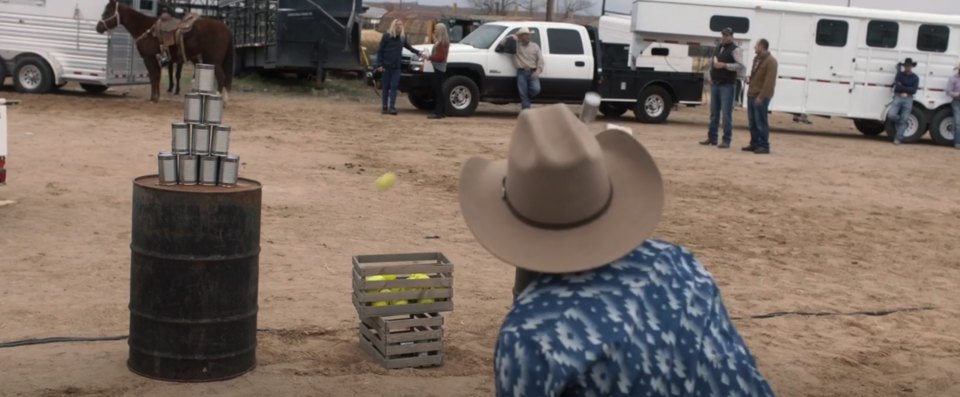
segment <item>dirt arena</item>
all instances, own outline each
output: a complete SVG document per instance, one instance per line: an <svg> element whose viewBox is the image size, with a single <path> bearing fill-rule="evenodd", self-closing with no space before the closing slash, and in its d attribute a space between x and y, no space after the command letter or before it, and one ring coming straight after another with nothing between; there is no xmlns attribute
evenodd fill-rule
<svg viewBox="0 0 960 397"><path fill-rule="evenodd" d="M56 344L0 349L0 395L145 396L191 395L432 396L487 396L493 394L492 351L501 318L510 305L512 269L491 257L475 242L460 217L456 197L459 166L470 155L504 158L517 107L483 105L476 118L430 121L401 98L400 116L381 116L376 96L347 82L322 94L264 92L260 89L236 90L224 117L235 130L230 149L242 157L241 175L264 183L259 328L258 368L243 377L220 383L182 384L151 381L128 372L126 341ZM773 117L772 156L759 156L739 151L748 139L744 111L738 111L733 151L699 146L706 130L706 108L683 109L673 114L668 125L642 125L623 118L656 158L667 183L667 208L655 237L688 246L718 279L727 306L770 382L779 396L960 396L960 163L960 151L928 144L895 146L882 139L868 139L853 131L850 121L817 119L812 126L794 124L784 114ZM0 207L0 342L36 337L122 335L128 332L128 313L132 179L156 171L156 152L170 148L169 123L182 115L182 98L166 96L160 104L147 103L145 87L120 89L99 97L71 91L41 96L20 96L7 88L0 96L24 101L10 112L9 180L0 197L17 203ZM357 345L357 318L350 299L350 258L355 254L442 251L456 263L455 310L446 317L445 366L432 369L387 371L370 361ZM892 312L885 315L748 317L777 312ZM381 193L372 188L374 179L388 170L401 175L395 188Z"/></svg>

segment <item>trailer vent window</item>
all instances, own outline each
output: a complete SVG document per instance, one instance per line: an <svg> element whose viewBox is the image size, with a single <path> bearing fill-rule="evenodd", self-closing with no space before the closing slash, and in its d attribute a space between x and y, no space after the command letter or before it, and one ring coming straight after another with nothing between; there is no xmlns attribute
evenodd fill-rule
<svg viewBox="0 0 960 397"><path fill-rule="evenodd" d="M847 21L823 19L817 23L816 42L819 46L840 47L845 47L847 43L849 26Z"/></svg>
<svg viewBox="0 0 960 397"><path fill-rule="evenodd" d="M934 25L921 25L918 32L917 48L922 51L941 52L946 52L948 46L950 29L946 26Z"/></svg>
<svg viewBox="0 0 960 397"><path fill-rule="evenodd" d="M870 21L868 25L867 36L867 45L871 47L890 48L896 48L898 40L899 26L896 22L888 21Z"/></svg>
<svg viewBox="0 0 960 397"><path fill-rule="evenodd" d="M710 29L715 32L720 32L724 29L729 27L737 34L747 33L749 31L750 23L749 19L744 17L721 16L716 15L710 18Z"/></svg>
<svg viewBox="0 0 960 397"><path fill-rule="evenodd" d="M153 0L140 0L139 6L140 10L151 11L153 10Z"/></svg>
<svg viewBox="0 0 960 397"><path fill-rule="evenodd" d="M651 55L654 56L659 56L668 57L670 52L669 48L657 47L659 48L652 48L651 51Z"/></svg>
<svg viewBox="0 0 960 397"><path fill-rule="evenodd" d="M584 55L584 49L580 34L576 30L566 29L552 29L547 29L549 53L557 55Z"/></svg>

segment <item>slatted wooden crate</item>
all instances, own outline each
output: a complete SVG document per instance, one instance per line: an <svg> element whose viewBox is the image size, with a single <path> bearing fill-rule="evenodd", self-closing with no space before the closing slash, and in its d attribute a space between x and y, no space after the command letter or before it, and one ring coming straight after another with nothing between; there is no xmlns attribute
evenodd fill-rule
<svg viewBox="0 0 960 397"><path fill-rule="evenodd" d="M412 314L403 316L361 318L359 340L361 348L387 369L439 366L443 364L443 317L438 314Z"/></svg>
<svg viewBox="0 0 960 397"><path fill-rule="evenodd" d="M416 253L408 254L367 255L353 257L353 302L361 319L377 317L446 312L453 310L453 264L441 253ZM369 280L370 276L388 276L391 280ZM420 279L410 278L415 275L426 278Z"/></svg>

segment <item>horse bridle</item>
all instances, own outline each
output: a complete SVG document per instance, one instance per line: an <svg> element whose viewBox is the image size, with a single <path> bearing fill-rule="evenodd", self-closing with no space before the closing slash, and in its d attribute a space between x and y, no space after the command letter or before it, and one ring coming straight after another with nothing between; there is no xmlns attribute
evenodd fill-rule
<svg viewBox="0 0 960 397"><path fill-rule="evenodd" d="M119 6L120 4L118 0L115 4L115 11L114 15L105 19L101 19L99 23L102 24L107 31L110 31L121 25L120 24ZM113 28L109 28L106 22L114 19L117 19L117 24Z"/></svg>

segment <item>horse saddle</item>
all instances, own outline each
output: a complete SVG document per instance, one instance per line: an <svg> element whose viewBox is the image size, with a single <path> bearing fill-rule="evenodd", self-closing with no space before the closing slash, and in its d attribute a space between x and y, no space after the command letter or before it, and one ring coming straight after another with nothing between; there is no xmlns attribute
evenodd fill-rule
<svg viewBox="0 0 960 397"><path fill-rule="evenodd" d="M182 35L191 31L194 23L201 17L199 15L191 13L186 16L182 19L172 18L161 18L157 23L154 30L156 36L160 39L164 46L168 47L176 44L178 35Z"/></svg>

